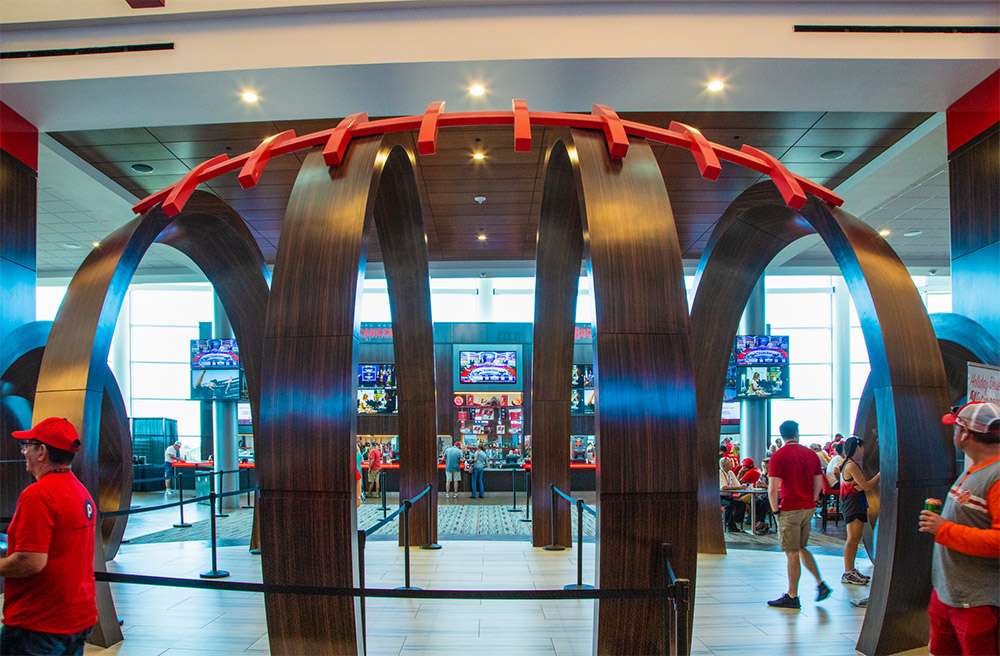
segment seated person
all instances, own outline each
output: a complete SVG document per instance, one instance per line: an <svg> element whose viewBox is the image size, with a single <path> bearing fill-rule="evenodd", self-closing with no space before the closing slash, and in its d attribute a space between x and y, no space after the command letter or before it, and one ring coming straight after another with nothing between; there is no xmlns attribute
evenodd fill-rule
<svg viewBox="0 0 1000 656"><path fill-rule="evenodd" d="M746 510L746 503L740 499L740 495L735 493L743 488L731 469L732 464L730 458L724 457L719 460L719 476L720 498L725 509L724 516L726 528L732 532L740 531L739 525L742 524Z"/></svg>
<svg viewBox="0 0 1000 656"><path fill-rule="evenodd" d="M754 502L757 520L757 524L754 528L755 533L760 534L767 532L766 518L769 511L770 513L769 502L764 494L754 495L748 493L741 496L740 500L747 504ZM752 458L744 458L741 464L741 468L738 477L739 482L745 487L766 487L766 482L761 486L762 474L755 464Z"/></svg>
<svg viewBox="0 0 1000 656"><path fill-rule="evenodd" d="M843 448L843 443L839 442L833 445L836 454L830 460L826 467L825 474L829 487L836 489L839 488L841 469L844 463Z"/></svg>

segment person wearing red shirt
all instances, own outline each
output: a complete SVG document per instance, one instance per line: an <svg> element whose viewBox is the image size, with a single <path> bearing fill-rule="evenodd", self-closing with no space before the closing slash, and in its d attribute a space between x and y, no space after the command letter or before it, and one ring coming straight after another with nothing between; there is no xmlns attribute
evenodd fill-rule
<svg viewBox="0 0 1000 656"><path fill-rule="evenodd" d="M376 443L369 451L368 456L370 493L374 496L379 493L379 486L380 472L382 468L382 455L380 445Z"/></svg>
<svg viewBox="0 0 1000 656"><path fill-rule="evenodd" d="M64 418L47 418L28 431L14 431L11 436L20 441L27 469L36 480L20 494L8 531L8 554L0 558L0 576L5 577L3 626L0 630L0 654L46 655L50 654L81 655L84 641L97 619L94 572L94 554L96 507L90 495L70 469L73 458L81 444L75 427Z"/></svg>
<svg viewBox="0 0 1000 656"><path fill-rule="evenodd" d="M744 458L738 474L738 478L741 484L748 486L755 486L761 475L760 471L756 467L753 458Z"/></svg>
<svg viewBox="0 0 1000 656"><path fill-rule="evenodd" d="M823 580L814 558L807 548L812 516L822 487L823 471L820 460L811 449L798 444L799 431L797 421L784 421L779 429L785 444L775 452L770 461L768 496L772 512L778 514L780 544L787 561L788 591L780 597L766 602L773 607L797 609L801 607L798 595L798 586L802 564L817 580L817 592L816 601L822 601L831 595L831 589Z"/></svg>

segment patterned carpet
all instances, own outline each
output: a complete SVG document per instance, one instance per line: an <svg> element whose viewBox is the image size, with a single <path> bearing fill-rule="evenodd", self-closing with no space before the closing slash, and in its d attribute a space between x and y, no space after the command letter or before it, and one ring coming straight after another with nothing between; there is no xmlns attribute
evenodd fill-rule
<svg viewBox="0 0 1000 656"><path fill-rule="evenodd" d="M521 540L530 538L532 523L519 521L525 518L523 506L519 504L519 512L509 512L510 506L490 499L474 503L467 498L457 499L443 498L438 508L439 538L445 540L481 539L486 536L501 540ZM252 509L230 510L229 517L216 519L219 546L249 545L252 517ZM192 522L191 528L155 530L130 540L130 544L143 544L188 541L206 541L210 539L210 522L206 519ZM830 524L826 534L814 529L810 538L810 546L815 553L830 555L842 555L844 540L844 528ZM727 545L734 548L773 551L780 551L776 534L772 531L759 537L748 532L725 534ZM383 513L377 503L366 503L359 510L358 522L360 527L371 527L383 518ZM398 516L367 539L372 540L395 540L398 533ZM592 516L584 514L584 538L588 543L594 539L595 523ZM572 517L572 536L576 536L576 512ZM866 557L862 548L859 557Z"/></svg>

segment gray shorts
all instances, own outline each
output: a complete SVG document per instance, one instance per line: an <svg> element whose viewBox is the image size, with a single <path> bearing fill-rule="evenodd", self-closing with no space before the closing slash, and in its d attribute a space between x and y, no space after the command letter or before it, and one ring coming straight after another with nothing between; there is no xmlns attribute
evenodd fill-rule
<svg viewBox="0 0 1000 656"><path fill-rule="evenodd" d="M461 471L446 471L446 482L450 483L454 482L457 483L461 483Z"/></svg>
<svg viewBox="0 0 1000 656"><path fill-rule="evenodd" d="M811 521L814 510L810 508L798 510L781 511L778 516L778 530L781 549L785 551L797 551L807 546L810 533Z"/></svg>

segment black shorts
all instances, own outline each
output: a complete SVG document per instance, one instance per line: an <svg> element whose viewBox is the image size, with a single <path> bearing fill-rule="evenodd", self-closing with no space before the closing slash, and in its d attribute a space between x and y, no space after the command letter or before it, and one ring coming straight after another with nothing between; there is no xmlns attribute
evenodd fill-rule
<svg viewBox="0 0 1000 656"><path fill-rule="evenodd" d="M840 509L846 524L856 521L867 522L867 517L868 507L867 500L864 494L855 492L841 497L840 504Z"/></svg>

